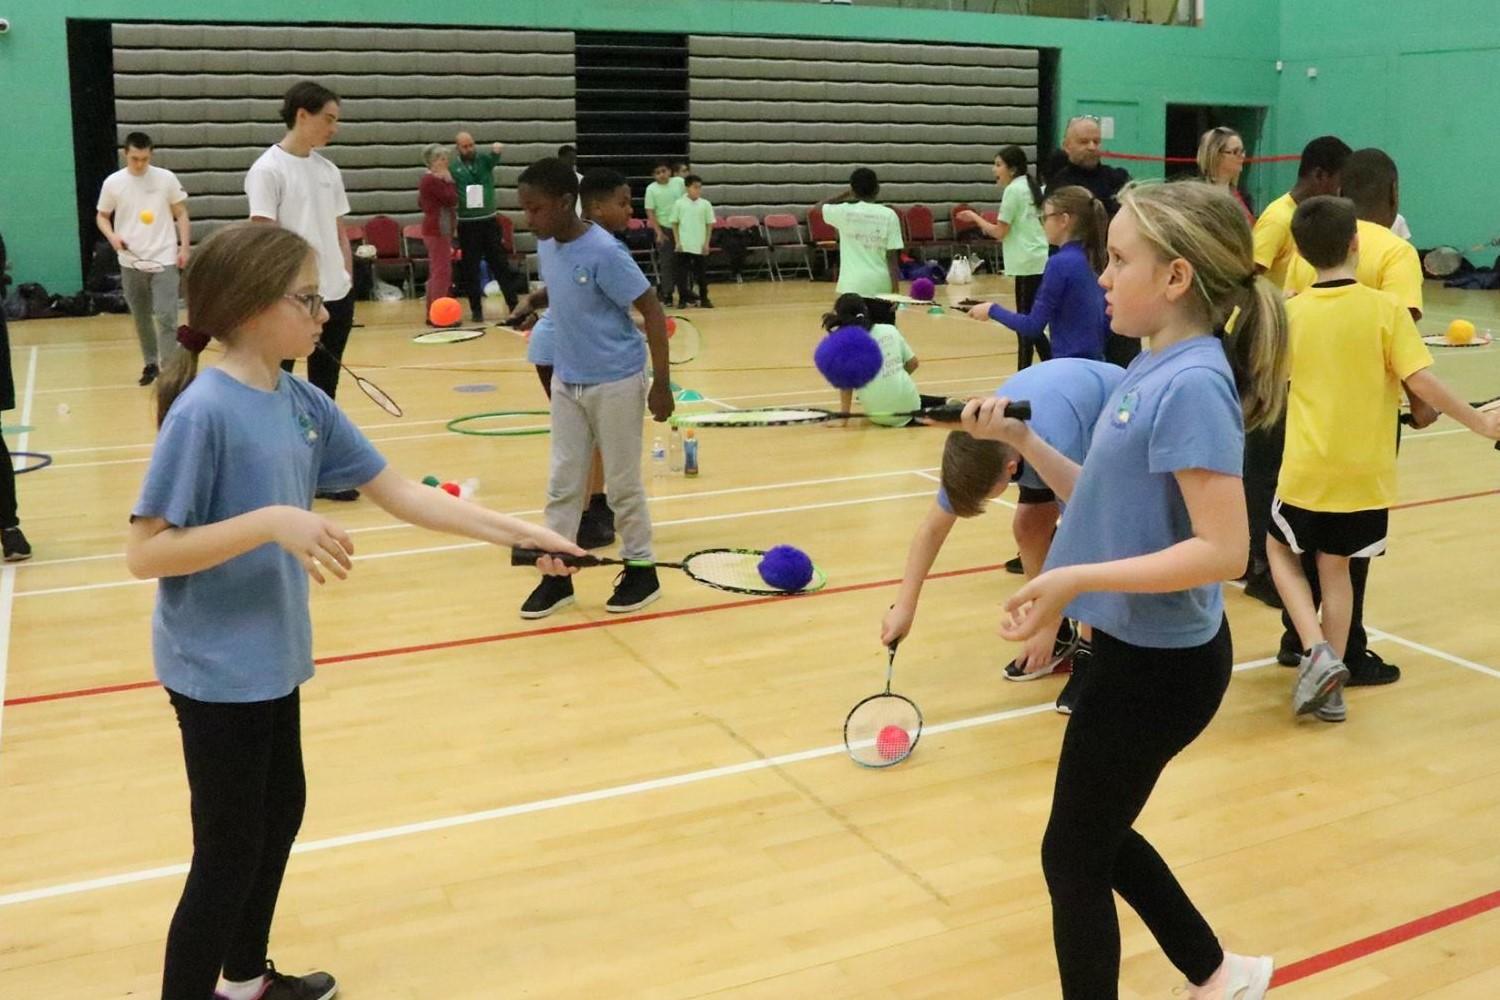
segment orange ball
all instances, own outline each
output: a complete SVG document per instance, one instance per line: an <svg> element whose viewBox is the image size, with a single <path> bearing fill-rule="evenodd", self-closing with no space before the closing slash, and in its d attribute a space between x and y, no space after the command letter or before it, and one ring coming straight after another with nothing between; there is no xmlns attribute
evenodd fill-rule
<svg viewBox="0 0 1500 1000"><path fill-rule="evenodd" d="M462 317L462 309L460 303L452 297L442 297L433 301L429 311L429 319L435 326L450 326L459 323Z"/></svg>
<svg viewBox="0 0 1500 1000"><path fill-rule="evenodd" d="M665 320L665 328L668 339L675 335L677 324L675 318L668 316Z"/></svg>

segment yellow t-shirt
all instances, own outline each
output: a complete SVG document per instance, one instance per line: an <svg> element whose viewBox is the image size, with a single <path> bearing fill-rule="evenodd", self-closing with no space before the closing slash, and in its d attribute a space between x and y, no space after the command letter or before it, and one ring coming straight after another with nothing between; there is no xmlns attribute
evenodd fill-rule
<svg viewBox="0 0 1500 1000"><path fill-rule="evenodd" d="M1264 210L1253 226L1253 251L1255 264L1267 269L1267 277L1278 287L1284 287L1288 265L1295 252L1295 244L1290 231L1291 220L1297 206L1288 193L1272 201Z"/></svg>
<svg viewBox="0 0 1500 1000"><path fill-rule="evenodd" d="M1434 363L1408 311L1391 294L1353 283L1329 287L1312 286L1288 302L1291 383L1287 414L1285 448L1276 495L1294 506L1321 512L1347 512L1390 507L1397 497L1396 458L1397 419L1402 380Z"/></svg>
<svg viewBox="0 0 1500 1000"><path fill-rule="evenodd" d="M1423 274L1419 257L1413 246L1384 226L1360 219L1357 226L1359 248L1356 266L1356 278L1363 285L1393 294L1401 305L1420 313L1423 308ZM1294 293L1301 293L1316 281L1316 269L1295 252L1286 273L1285 290Z"/></svg>

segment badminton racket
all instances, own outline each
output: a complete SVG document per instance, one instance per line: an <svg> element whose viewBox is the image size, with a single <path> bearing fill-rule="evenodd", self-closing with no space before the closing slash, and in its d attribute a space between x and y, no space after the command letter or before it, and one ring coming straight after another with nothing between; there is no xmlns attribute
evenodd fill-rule
<svg viewBox="0 0 1500 1000"><path fill-rule="evenodd" d="M1445 278L1457 272L1462 265L1466 253L1477 252L1493 246L1500 246L1500 238L1496 238L1484 243L1472 246L1465 250L1450 246L1442 246L1431 249L1422 257L1422 265L1427 274L1435 278Z"/></svg>
<svg viewBox="0 0 1500 1000"><path fill-rule="evenodd" d="M469 341L485 336L486 331L484 327L459 327L453 328L438 329L422 332L412 337L413 342L426 345L437 344L448 344Z"/></svg>
<svg viewBox="0 0 1500 1000"><path fill-rule="evenodd" d="M898 764L909 757L921 735L923 718L918 706L908 698L891 691L894 659L899 641L888 646L887 676L884 690L861 700L849 711L844 724L844 740L847 752L855 763L868 768L884 768Z"/></svg>
<svg viewBox="0 0 1500 1000"><path fill-rule="evenodd" d="M372 382L349 369L332 351L319 341L316 347L339 364L340 368L352 378L367 397L392 416L403 417L403 410L390 395Z"/></svg>
<svg viewBox="0 0 1500 1000"><path fill-rule="evenodd" d="M1489 412L1500 409L1500 395L1487 400L1469 403L1473 408L1481 412ZM1412 415L1408 409L1403 409L1398 418L1400 423L1407 426L1414 426ZM1494 446L1495 450L1500 451L1500 441L1497 441Z"/></svg>
<svg viewBox="0 0 1500 1000"><path fill-rule="evenodd" d="M156 261L139 257L122 244L121 250L118 256L122 267L128 267L139 272L150 274L162 273L165 269L164 265Z"/></svg>
<svg viewBox="0 0 1500 1000"><path fill-rule="evenodd" d="M679 315L667 316L669 326L668 331L669 363L674 365L687 363L695 359L701 348L701 335L695 323L687 317Z"/></svg>
<svg viewBox="0 0 1500 1000"><path fill-rule="evenodd" d="M581 568L604 566L669 568L682 570L694 581L719 590L743 594L766 595L814 592L826 585L826 575L814 566L813 579L800 590L790 591L769 584L760 576L759 565L766 552L759 550L716 548L696 551L683 558L680 562L657 562L649 560L626 560L601 557L550 553L532 548L513 548L511 562L513 566L534 566L538 559L550 554L569 566Z"/></svg>
<svg viewBox="0 0 1500 1000"><path fill-rule="evenodd" d="M936 423L957 423L961 418L966 403L956 402L898 413L847 413L815 408L801 408L773 407L676 415L671 419L678 427L769 427L813 424L840 419L921 419ZM1029 420L1031 415L1030 401L1018 400L1007 404L1005 416L1021 420Z"/></svg>

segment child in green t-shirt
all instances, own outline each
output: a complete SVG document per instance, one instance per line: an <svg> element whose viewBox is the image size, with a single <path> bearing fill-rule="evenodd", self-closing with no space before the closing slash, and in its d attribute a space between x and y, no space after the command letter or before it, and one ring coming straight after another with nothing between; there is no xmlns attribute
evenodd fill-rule
<svg viewBox="0 0 1500 1000"><path fill-rule="evenodd" d="M876 203L880 188L878 178L872 169L861 167L852 172L848 190L818 203L813 209L821 210L825 221L839 232L839 276L837 286L838 292L874 296L896 292L900 283L899 259L904 243L899 216L890 207Z"/></svg>
<svg viewBox="0 0 1500 1000"><path fill-rule="evenodd" d="M712 204L702 196L702 179L695 174L685 177L685 196L678 201L675 207L674 235L676 247L675 265L679 302L681 306L700 305L705 308L714 308L708 296L707 259L711 234L716 218ZM692 284L695 279L700 293L695 299L692 292Z"/></svg>
<svg viewBox="0 0 1500 1000"><path fill-rule="evenodd" d="M677 203L685 194L684 180L676 175L672 161L663 159L654 167L652 184L646 186L644 197L646 219L654 234L658 266L658 296L666 306L672 304L674 284L674 262L676 250L674 230Z"/></svg>
<svg viewBox="0 0 1500 1000"><path fill-rule="evenodd" d="M876 377L857 391L858 400L866 414L900 414L926 407L944 405L948 397L921 395L911 375L919 365L919 360L895 324L895 308L893 303L852 293L838 295L831 311L822 318L825 332L852 325L868 330L881 349L882 367ZM882 426L897 427L910 425L912 418L896 416L872 416L872 422ZM841 412L851 412L856 390L841 390Z"/></svg>

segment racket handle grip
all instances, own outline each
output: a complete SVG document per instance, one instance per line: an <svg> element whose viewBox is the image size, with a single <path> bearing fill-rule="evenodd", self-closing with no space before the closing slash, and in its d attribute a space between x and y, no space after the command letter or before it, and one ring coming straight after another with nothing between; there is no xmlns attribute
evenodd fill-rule
<svg viewBox="0 0 1500 1000"><path fill-rule="evenodd" d="M578 556L562 553L552 553L542 549L515 547L511 551L511 566L535 566L537 560L547 556L551 556L572 567L586 567L600 565L599 559L592 556Z"/></svg>
<svg viewBox="0 0 1500 1000"><path fill-rule="evenodd" d="M922 417L935 423L956 423L960 421L966 404L962 402L953 402L941 406L933 407L920 411ZM1030 420L1032 411L1030 402L1026 400L1018 400L1007 403L1004 416L1025 421Z"/></svg>

